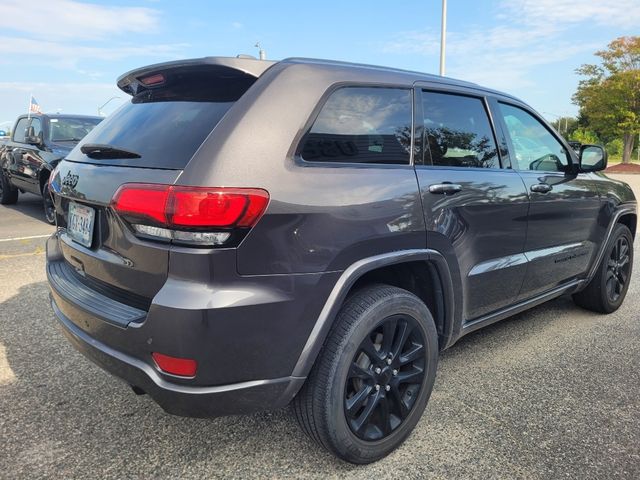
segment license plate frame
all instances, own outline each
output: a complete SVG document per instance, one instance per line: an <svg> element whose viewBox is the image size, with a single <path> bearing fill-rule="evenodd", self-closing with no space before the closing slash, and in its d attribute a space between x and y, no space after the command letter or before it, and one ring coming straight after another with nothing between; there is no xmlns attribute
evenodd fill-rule
<svg viewBox="0 0 640 480"><path fill-rule="evenodd" d="M88 248L90 248L92 244L95 219L95 211L93 208L73 202L70 202L68 208L68 217L67 232L72 240Z"/></svg>

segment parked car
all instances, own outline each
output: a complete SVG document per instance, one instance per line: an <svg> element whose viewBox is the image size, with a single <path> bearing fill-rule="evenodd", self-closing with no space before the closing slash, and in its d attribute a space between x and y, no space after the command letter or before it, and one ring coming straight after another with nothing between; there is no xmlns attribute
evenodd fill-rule
<svg viewBox="0 0 640 480"><path fill-rule="evenodd" d="M468 333L563 294L571 294L579 306L606 314L619 308L630 284L637 205L630 186L602 175L608 159L602 147L583 145L579 157L536 111L514 97L467 82L380 67L306 59L289 59L278 62L214 57L153 65L125 73L117 83L132 99L98 126L57 167L51 182L60 228L47 242L47 272L54 311L65 334L78 350L175 415L218 416L291 406L303 430L320 445L348 462L367 463L384 457L404 441L419 421L433 388L439 353Z"/></svg>
<svg viewBox="0 0 640 480"><path fill-rule="evenodd" d="M55 223L54 205L48 191L48 181L51 172L58 162L90 131L101 121L102 117L71 115L61 115L31 114L18 117L11 138L0 144L0 204L12 204L17 203L19 192L29 192L42 196L46 222Z"/></svg>

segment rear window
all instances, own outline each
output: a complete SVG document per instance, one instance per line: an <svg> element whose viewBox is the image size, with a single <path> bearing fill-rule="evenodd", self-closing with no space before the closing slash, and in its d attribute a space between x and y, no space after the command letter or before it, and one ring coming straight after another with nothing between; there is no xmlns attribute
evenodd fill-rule
<svg viewBox="0 0 640 480"><path fill-rule="evenodd" d="M215 70L200 70L165 73L166 78L165 85L143 90L92 130L80 144L104 144L139 154L140 158L113 159L89 158L76 147L67 158L71 160L106 165L172 169L183 169L209 134L235 102L254 82L256 78L226 76L222 78Z"/></svg>
<svg viewBox="0 0 640 480"><path fill-rule="evenodd" d="M302 159L307 161L337 163L392 164L410 164L411 126L412 111L410 90L397 88L365 87L343 87L333 92L324 105L310 130L302 141L300 152Z"/></svg>

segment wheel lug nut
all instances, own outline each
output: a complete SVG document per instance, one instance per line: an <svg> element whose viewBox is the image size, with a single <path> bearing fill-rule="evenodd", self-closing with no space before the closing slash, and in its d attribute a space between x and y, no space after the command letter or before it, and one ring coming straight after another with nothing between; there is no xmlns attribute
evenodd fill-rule
<svg viewBox="0 0 640 480"><path fill-rule="evenodd" d="M376 384L375 386L375 390L378 391L380 390L380 385Z"/></svg>
<svg viewBox="0 0 640 480"><path fill-rule="evenodd" d="M386 361L386 362L389 366L392 362L392 359L390 358L389 357Z"/></svg>
<svg viewBox="0 0 640 480"><path fill-rule="evenodd" d="M392 373L394 375L392 376L397 376L398 372L398 370L394 369Z"/></svg>
<svg viewBox="0 0 640 480"><path fill-rule="evenodd" d="M376 374L380 374L381 373L381 369L380 367L376 367L374 371Z"/></svg>
<svg viewBox="0 0 640 480"><path fill-rule="evenodd" d="M390 385L386 385L385 388L386 391L390 391L390 387L391 389Z"/></svg>

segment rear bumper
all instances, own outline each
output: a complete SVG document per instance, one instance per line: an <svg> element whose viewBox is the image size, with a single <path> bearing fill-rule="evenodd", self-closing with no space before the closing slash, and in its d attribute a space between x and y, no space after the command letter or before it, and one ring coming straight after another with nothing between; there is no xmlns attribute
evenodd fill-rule
<svg viewBox="0 0 640 480"><path fill-rule="evenodd" d="M174 268L148 307L132 307L130 299L118 300L108 291L97 289L68 263L62 249L59 234L54 234L47 242L47 275L51 289L52 307L65 334L79 351L103 368L128 383L145 391L169 413L186 416L209 417L246 413L283 407L291 401L304 382L303 376L294 376L294 368L324 301L320 293L335 284L334 273L294 275L239 276L235 271L235 253L230 249L217 252L173 252ZM195 359L199 365L194 378L177 377L160 371L151 357L154 352L181 358ZM84 258L93 252L74 245L71 254Z"/></svg>
<svg viewBox="0 0 640 480"><path fill-rule="evenodd" d="M275 379L249 381L235 384L206 387L198 387L171 383L160 376L154 367L138 359L107 346L89 335L78 327L62 313L52 295L51 305L56 315L62 331L75 348L99 366L128 383L145 391L167 412L176 415L194 417L213 417L227 415L249 413L267 409L280 408L286 406L292 399L304 382L304 378L294 377L287 377Z"/></svg>

